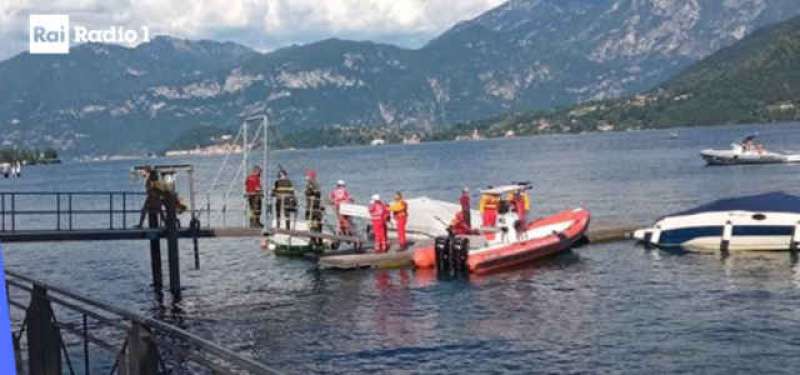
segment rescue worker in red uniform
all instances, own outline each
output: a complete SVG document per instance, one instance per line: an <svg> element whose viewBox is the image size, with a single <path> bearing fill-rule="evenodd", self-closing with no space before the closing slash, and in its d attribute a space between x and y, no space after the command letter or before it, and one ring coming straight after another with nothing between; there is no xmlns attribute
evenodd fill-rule
<svg viewBox="0 0 800 375"><path fill-rule="evenodd" d="M262 202L264 195L261 180L261 167L255 166L245 180L245 190L250 212L249 223L251 228L261 228L264 226L261 222Z"/></svg>
<svg viewBox="0 0 800 375"><path fill-rule="evenodd" d="M368 208L370 213L373 232L374 237L375 251L380 253L388 251L388 245L386 235L386 223L389 217L389 211L385 203L381 201L379 195L376 194L372 196L371 202Z"/></svg>
<svg viewBox="0 0 800 375"><path fill-rule="evenodd" d="M470 202L470 198L469 191L468 187L464 187L461 195L459 199L459 203L461 207L466 225L471 228L471 221Z"/></svg>
<svg viewBox="0 0 800 375"><path fill-rule="evenodd" d="M406 228L408 213L408 208L407 204L403 198L402 193L398 191L393 202L390 206L389 209L393 216L396 225L398 237L398 241L401 249L407 249Z"/></svg>
<svg viewBox="0 0 800 375"><path fill-rule="evenodd" d="M450 224L450 229L454 235L467 235L472 233L471 228L467 224L463 210L456 213L454 218Z"/></svg>
<svg viewBox="0 0 800 375"><path fill-rule="evenodd" d="M344 180L338 180L335 189L330 192L329 199L334 206L334 208L337 220L339 226L340 234L345 235L351 235L351 228L349 216L343 215L340 214L340 205L343 203L352 203L353 199L347 189Z"/></svg>

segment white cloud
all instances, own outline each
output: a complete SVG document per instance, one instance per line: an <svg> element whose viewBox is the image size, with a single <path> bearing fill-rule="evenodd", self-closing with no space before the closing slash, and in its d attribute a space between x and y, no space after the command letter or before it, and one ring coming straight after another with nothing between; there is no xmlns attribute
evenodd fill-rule
<svg viewBox="0 0 800 375"><path fill-rule="evenodd" d="M71 15L73 23L80 23L95 27L122 25L133 27L148 26L154 33L189 38L204 38L236 41L261 50L269 50L295 43L305 43L329 37L333 37L394 43L415 48L459 21L471 18L503 2L505 0L207 0L203 1L147 0L0 0L0 58L5 58L26 48L27 15L31 13L66 13Z"/></svg>

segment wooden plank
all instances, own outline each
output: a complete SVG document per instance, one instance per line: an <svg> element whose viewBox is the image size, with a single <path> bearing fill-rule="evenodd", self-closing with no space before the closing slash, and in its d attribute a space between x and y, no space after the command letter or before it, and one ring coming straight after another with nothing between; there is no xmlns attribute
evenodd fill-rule
<svg viewBox="0 0 800 375"><path fill-rule="evenodd" d="M408 251L381 253L369 253L359 254L339 255L323 256L319 258L318 265L321 269L339 269L341 270L363 268L399 268L412 266L413 251Z"/></svg>
<svg viewBox="0 0 800 375"><path fill-rule="evenodd" d="M638 225L615 218L601 218L599 219L593 219L586 233L586 237L591 244L596 244L614 242L629 240L635 230L640 228L640 225Z"/></svg>
<svg viewBox="0 0 800 375"><path fill-rule="evenodd" d="M264 230L264 233L268 235L275 234L283 234L298 237L313 238L317 238L343 242L348 243L361 243L362 239L357 237L351 236L345 236L326 233L313 232L307 231L293 231L282 229L274 228L276 229L270 229Z"/></svg>

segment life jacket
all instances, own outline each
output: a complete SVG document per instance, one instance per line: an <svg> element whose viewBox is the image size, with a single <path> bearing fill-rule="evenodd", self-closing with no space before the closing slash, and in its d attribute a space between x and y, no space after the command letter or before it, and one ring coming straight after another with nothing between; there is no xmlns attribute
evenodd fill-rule
<svg viewBox="0 0 800 375"><path fill-rule="evenodd" d="M408 212L407 203L403 199L399 200L396 200L390 205L389 210L392 212L395 219L405 218L408 216Z"/></svg>
<svg viewBox="0 0 800 375"><path fill-rule="evenodd" d="M387 206L381 201L370 203L369 210L370 215L373 222L381 222L381 223L385 222L388 215Z"/></svg>
<svg viewBox="0 0 800 375"><path fill-rule="evenodd" d="M497 210L499 206L499 198L493 195L486 195L485 201L483 206L484 210Z"/></svg>

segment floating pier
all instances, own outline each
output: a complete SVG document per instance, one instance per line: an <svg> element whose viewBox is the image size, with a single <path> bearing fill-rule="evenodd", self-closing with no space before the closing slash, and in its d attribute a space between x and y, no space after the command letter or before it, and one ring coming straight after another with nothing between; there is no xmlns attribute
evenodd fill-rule
<svg viewBox="0 0 800 375"><path fill-rule="evenodd" d="M336 255L324 255L318 258L318 268L328 270L345 270L367 268L387 269L409 267L413 266L413 249L404 251L383 253L371 253ZM593 244L607 243L623 241L630 239L633 231L640 227L632 224L621 224L617 221L611 220L605 223L601 221L599 224L592 223L585 236L588 243ZM431 243L425 243L418 246L427 246Z"/></svg>

